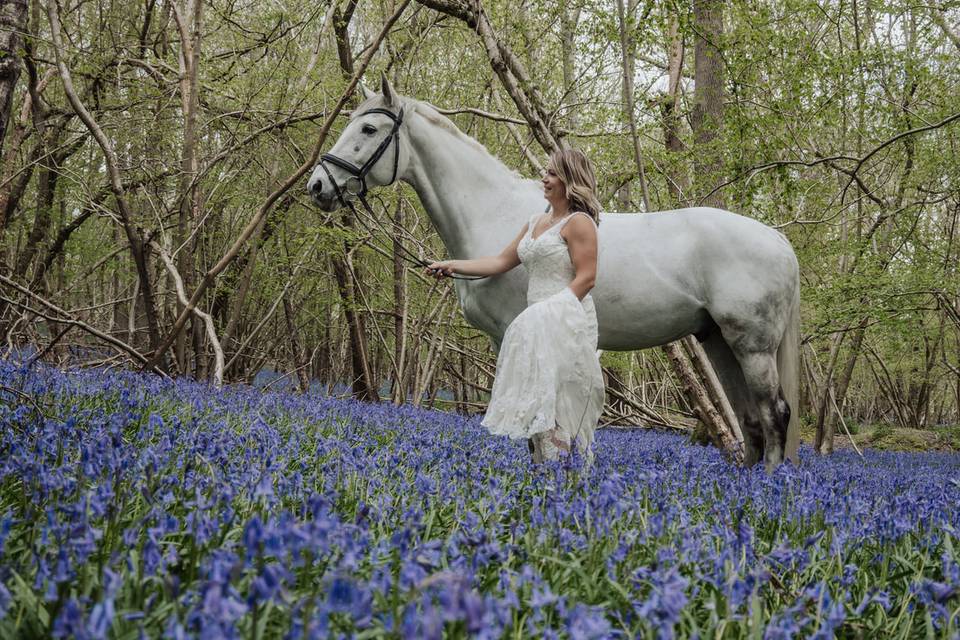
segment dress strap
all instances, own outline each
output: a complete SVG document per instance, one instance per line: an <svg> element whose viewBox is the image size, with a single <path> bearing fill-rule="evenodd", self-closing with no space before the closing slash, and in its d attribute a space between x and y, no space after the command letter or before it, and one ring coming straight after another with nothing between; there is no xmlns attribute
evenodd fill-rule
<svg viewBox="0 0 960 640"><path fill-rule="evenodd" d="M581 211L575 211L569 215L558 224L558 230L562 230L563 227L575 216L579 214L586 216L596 227L596 223L590 215L585 212Z"/></svg>

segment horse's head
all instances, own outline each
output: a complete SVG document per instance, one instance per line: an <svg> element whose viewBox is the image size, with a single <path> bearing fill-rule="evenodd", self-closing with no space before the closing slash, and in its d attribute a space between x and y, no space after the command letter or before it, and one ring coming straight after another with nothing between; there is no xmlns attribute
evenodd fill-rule
<svg viewBox="0 0 960 640"><path fill-rule="evenodd" d="M387 80L382 78L381 95L364 90L365 100L352 114L349 123L329 152L323 155L308 180L307 188L310 195L320 208L326 211L334 211L344 204L346 200L363 194L369 189L390 184L403 175L407 162L409 146L402 141L404 102L394 91Z"/></svg>

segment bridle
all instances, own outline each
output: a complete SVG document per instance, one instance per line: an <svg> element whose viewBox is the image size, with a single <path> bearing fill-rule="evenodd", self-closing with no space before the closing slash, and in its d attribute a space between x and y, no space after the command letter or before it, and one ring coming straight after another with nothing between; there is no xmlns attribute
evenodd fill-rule
<svg viewBox="0 0 960 640"><path fill-rule="evenodd" d="M333 187L337 199L341 205L347 207L354 213L354 217L365 227L368 227L359 217L351 200L344 196L353 195L359 200L372 220L376 220L375 214L366 199L367 187L366 178L373 166L382 158L390 144L394 142L394 161L391 181L384 186L388 186L396 182L399 162L399 131L403 122L404 110L402 106L397 115L385 108L373 108L361 113L360 117L374 113L386 115L394 122L389 133L381 142L369 159L361 167L331 153L322 154L317 165L323 169ZM359 185L359 189L354 193L347 188L341 189L337 184L326 163L332 164L348 172ZM427 267L429 263L410 252L402 243L398 245L409 257L400 256L420 267ZM445 277L463 280L478 280L487 276L460 276L453 274Z"/></svg>
<svg viewBox="0 0 960 640"><path fill-rule="evenodd" d="M399 130L403 121L404 110L402 106L398 114L383 108L374 108L361 113L361 117L370 114L378 113L388 116L393 122L393 126L389 134L384 138L371 156L362 166L358 166L349 161L330 153L323 154L317 165L323 168L334 189L336 195L341 205L347 206L348 204L343 192L334 179L325 162L328 162L348 172L360 185L359 191L353 194L347 189L348 194L354 195L363 200L368 190L366 182L366 178L369 172L385 153L391 142L395 142L394 163L391 181L386 186L395 182L397 177L399 158Z"/></svg>

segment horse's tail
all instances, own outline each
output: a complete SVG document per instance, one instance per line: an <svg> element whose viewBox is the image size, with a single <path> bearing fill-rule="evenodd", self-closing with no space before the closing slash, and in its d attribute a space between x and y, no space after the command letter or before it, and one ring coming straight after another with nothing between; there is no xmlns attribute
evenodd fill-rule
<svg viewBox="0 0 960 640"><path fill-rule="evenodd" d="M785 331L778 348L777 355L777 366L781 389L790 408L790 414L785 449L785 457L791 460L795 465L798 461L797 452L799 447L800 399L800 287L798 278L795 282L793 299Z"/></svg>

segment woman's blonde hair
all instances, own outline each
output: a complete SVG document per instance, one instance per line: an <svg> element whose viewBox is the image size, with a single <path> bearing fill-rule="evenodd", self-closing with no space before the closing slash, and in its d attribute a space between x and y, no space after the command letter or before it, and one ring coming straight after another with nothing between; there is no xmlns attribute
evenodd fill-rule
<svg viewBox="0 0 960 640"><path fill-rule="evenodd" d="M552 153L549 159L548 167L553 170L564 184L566 197L571 211L581 211L587 213L593 219L595 223L599 224L600 203L596 195L597 184L592 164L583 152L577 149L560 149Z"/></svg>

